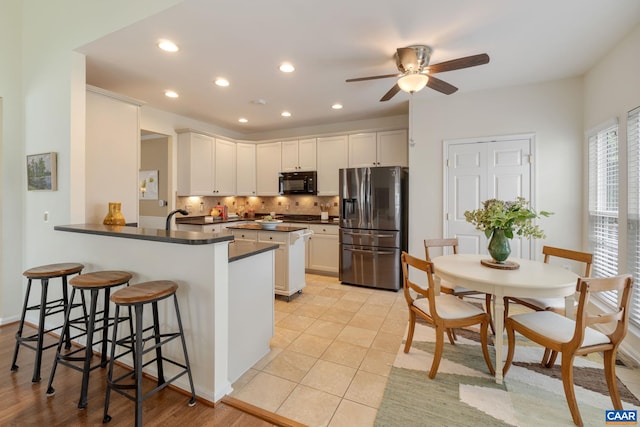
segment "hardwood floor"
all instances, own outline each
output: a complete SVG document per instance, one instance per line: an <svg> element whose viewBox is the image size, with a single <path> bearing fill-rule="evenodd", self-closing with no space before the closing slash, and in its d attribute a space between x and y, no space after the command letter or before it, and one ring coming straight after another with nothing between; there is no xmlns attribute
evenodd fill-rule
<svg viewBox="0 0 640 427"><path fill-rule="evenodd" d="M93 426L102 425L104 405L106 369L97 369L91 372L87 410L77 409L82 373L58 364L54 384L56 395L48 398L45 394L56 347L46 350L43 356L41 379L40 383L31 383L35 352L22 346L17 363L19 369L14 373L10 369L15 343L15 335L18 324L14 323L0 327L0 426ZM188 406L189 397L175 390L167 388L143 402L143 420L145 426L236 426L240 427L297 426L301 425L276 415L271 419L271 414L257 408L256 416L248 414L253 408L233 399L223 400L214 407L199 401L193 408ZM116 393L112 393L109 413L113 420L107 426L131 426L134 421L134 402ZM31 333L32 328L25 326L25 333ZM47 337L48 342L54 342L55 338ZM149 384L153 386L152 380L146 379Z"/></svg>

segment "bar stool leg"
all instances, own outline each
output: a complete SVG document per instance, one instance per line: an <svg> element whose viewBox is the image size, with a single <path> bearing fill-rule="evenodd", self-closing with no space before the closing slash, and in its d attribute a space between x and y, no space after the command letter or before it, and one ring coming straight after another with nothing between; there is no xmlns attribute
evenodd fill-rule
<svg viewBox="0 0 640 427"><path fill-rule="evenodd" d="M16 371L20 367L16 364L20 346L20 341L22 336L28 303L32 283L32 279L30 277L28 280L27 288L24 300L22 312L18 330L16 334L16 343L12 362L11 367L11 371Z"/></svg>
<svg viewBox="0 0 640 427"><path fill-rule="evenodd" d="M71 304L68 298L67 281L67 276L63 274L62 278L62 282L63 300L64 313L66 314L68 308ZM70 329L69 324L65 322L65 326L62 332L66 337L65 349L68 350L71 348L71 344Z"/></svg>
<svg viewBox="0 0 640 427"><path fill-rule="evenodd" d="M70 328L68 327L70 319L71 309L75 295L76 291L74 287L71 292L71 298L67 307L65 311L64 322L63 334L66 334L66 341L65 339L65 335L62 335L59 340L57 347L47 388L46 396L51 396L55 395L55 390L52 385L57 367L58 363L58 356L61 352L62 347L64 342L69 340Z"/></svg>
<svg viewBox="0 0 640 427"><path fill-rule="evenodd" d="M163 364L162 353L160 345L161 339L160 335L159 318L158 311L157 302L152 302L153 319L153 323L154 337L157 348L155 349L156 355L157 370L158 376L158 380L157 384L159 386L165 383L165 380L163 370Z"/></svg>
<svg viewBox="0 0 640 427"><path fill-rule="evenodd" d="M105 403L103 419L103 423L107 423L111 421L111 416L107 414L110 402L110 396L111 390L110 383L113 377L113 372L115 353L116 344L117 336L117 327L119 319L119 311L120 307L116 304L115 313L115 318L112 335L112 345L110 353L110 357L108 365L107 378L107 385L105 399ZM131 318L130 319L130 331L134 331L131 325ZM129 315L131 316L131 311L129 308Z"/></svg>
<svg viewBox="0 0 640 427"><path fill-rule="evenodd" d="M46 307L48 288L48 278L41 279L42 285L41 303L39 313L39 328L37 336L37 344L34 371L32 382L39 382L41 378L40 375L44 336Z"/></svg>
<svg viewBox="0 0 640 427"><path fill-rule="evenodd" d="M109 309L110 288L106 288L105 291L104 301L103 318L102 344L101 353L101 362L100 366L103 368L107 366L108 340Z"/></svg>
<svg viewBox="0 0 640 427"><path fill-rule="evenodd" d="M87 406L87 397L89 377L92 354L93 338L95 323L95 318L97 309L98 289L92 289L91 291L90 311L86 337L85 354L81 392L81 396L77 407L84 410Z"/></svg>
<svg viewBox="0 0 640 427"><path fill-rule="evenodd" d="M143 304L135 304L135 321L136 325L135 342L135 363L134 368L136 377L135 410L135 423L136 427L142 427L142 404L143 400L142 383L142 367L143 337L143 324L142 320L143 312Z"/></svg>
<svg viewBox="0 0 640 427"><path fill-rule="evenodd" d="M188 358L186 342L182 325L180 313L178 303L177 296L174 292L174 302L180 335L181 338L184 355L187 372L191 390L192 392L192 397L189 403L189 406L194 406L196 403L196 395L192 375L190 368L190 363Z"/></svg>

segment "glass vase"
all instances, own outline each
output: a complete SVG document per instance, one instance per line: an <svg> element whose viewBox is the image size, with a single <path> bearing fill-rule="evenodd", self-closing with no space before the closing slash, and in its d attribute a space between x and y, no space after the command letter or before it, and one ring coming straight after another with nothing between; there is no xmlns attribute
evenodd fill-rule
<svg viewBox="0 0 640 427"><path fill-rule="evenodd" d="M511 251L509 239L505 235L504 230L500 229L494 229L488 247L488 251L491 256L496 263L504 263L509 256Z"/></svg>
<svg viewBox="0 0 640 427"><path fill-rule="evenodd" d="M126 223L125 219L121 211L121 202L108 202L108 212L103 221L103 225L125 225Z"/></svg>

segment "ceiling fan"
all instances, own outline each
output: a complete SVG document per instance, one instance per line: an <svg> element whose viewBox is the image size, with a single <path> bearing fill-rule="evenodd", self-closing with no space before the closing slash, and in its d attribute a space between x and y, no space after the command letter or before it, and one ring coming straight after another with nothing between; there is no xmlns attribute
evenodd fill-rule
<svg viewBox="0 0 640 427"><path fill-rule="evenodd" d="M402 48L398 48L394 56L399 73L375 76L347 79L346 82L353 82L394 77L398 78L396 83L379 101L388 101L401 90L410 93L418 92L426 86L447 95L454 93L458 88L433 76L433 74L487 64L491 58L485 53L451 60L432 65L428 65L432 51L431 47L424 45L414 45Z"/></svg>

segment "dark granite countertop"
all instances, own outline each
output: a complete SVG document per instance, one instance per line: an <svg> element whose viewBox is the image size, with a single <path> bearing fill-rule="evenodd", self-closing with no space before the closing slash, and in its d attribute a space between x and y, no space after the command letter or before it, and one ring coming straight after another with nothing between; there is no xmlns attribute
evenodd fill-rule
<svg viewBox="0 0 640 427"><path fill-rule="evenodd" d="M231 241L229 245L229 262L233 262L245 258L267 251L278 249L279 245L277 244L248 241Z"/></svg>
<svg viewBox="0 0 640 427"><path fill-rule="evenodd" d="M207 225L225 223L236 222L241 221L245 221L248 219L235 218L223 220L221 217L214 218L209 216L208 218L212 218L212 220L206 220L207 216L188 216L184 217L175 217L175 223L178 224L203 225Z"/></svg>
<svg viewBox="0 0 640 427"><path fill-rule="evenodd" d="M109 236L114 237L163 242L179 244L198 245L212 244L227 241L233 240L233 236L229 234L217 233L207 233L191 231L168 231L157 229L132 227L126 226L111 226L99 224L78 224L74 225L62 225L53 227L55 230L79 233Z"/></svg>
<svg viewBox="0 0 640 427"><path fill-rule="evenodd" d="M300 226L290 226L278 225L273 229L267 229L263 228L260 224L254 223L249 224L241 224L228 226L227 229L232 229L255 230L271 231L284 232L293 232L297 231L306 230L306 227Z"/></svg>

